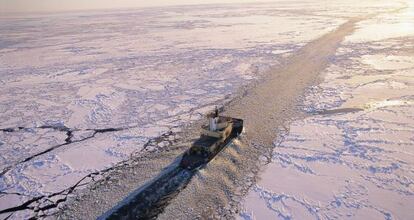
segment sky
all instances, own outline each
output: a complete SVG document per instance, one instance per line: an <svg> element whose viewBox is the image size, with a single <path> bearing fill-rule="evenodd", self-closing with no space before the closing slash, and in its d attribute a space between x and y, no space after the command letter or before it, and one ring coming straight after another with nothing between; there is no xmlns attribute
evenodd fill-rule
<svg viewBox="0 0 414 220"><path fill-rule="evenodd" d="M160 6L177 5L198 4L221 3L250 2L254 2L256 0L0 0L0 13L27 12L51 12L68 11L77 10L100 9L109 9L128 8L147 7ZM271 0L260 0L260 2L267 1L273 1Z"/></svg>

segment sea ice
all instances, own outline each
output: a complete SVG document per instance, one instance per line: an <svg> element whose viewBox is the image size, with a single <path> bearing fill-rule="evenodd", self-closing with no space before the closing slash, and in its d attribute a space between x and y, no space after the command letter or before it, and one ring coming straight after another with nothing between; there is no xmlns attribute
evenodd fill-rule
<svg viewBox="0 0 414 220"><path fill-rule="evenodd" d="M408 8L382 14L359 23L357 30L343 42L335 58L335 62L323 74L326 80L315 88L310 89L305 100L305 109L309 116L290 125L289 133L274 151L272 161L260 175L260 179L243 200L240 219L398 219L412 219L414 215L412 208L414 204L413 172L414 166L414 114L414 86L413 82L414 68L412 45L413 26L407 26L413 19L413 5L407 2Z"/></svg>

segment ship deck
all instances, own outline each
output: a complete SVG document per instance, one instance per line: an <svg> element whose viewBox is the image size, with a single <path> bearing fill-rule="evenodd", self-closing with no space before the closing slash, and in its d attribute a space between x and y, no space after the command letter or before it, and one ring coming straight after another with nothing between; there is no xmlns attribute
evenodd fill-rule
<svg viewBox="0 0 414 220"><path fill-rule="evenodd" d="M218 141L219 141L219 138L207 136L203 136L198 139L198 140L193 143L194 146L205 147L209 147L211 146Z"/></svg>

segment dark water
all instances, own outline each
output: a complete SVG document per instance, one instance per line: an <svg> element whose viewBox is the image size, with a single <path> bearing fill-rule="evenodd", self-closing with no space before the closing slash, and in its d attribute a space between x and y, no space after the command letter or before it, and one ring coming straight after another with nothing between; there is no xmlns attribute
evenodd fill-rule
<svg viewBox="0 0 414 220"><path fill-rule="evenodd" d="M161 213L168 204L181 190L185 188L197 171L198 170L190 170L184 169L176 165L172 165L152 181L139 188L130 194L129 196L119 203L113 208L98 218L99 219L154 219Z"/></svg>

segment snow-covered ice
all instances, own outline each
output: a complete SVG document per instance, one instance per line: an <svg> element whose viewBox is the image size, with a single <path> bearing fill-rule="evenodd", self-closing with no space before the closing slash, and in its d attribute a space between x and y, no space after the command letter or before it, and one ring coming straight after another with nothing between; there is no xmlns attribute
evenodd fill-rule
<svg viewBox="0 0 414 220"><path fill-rule="evenodd" d="M414 19L414 4L410 3L408 8L379 15L359 23L354 33L343 42L329 67L324 72L324 82L310 89L304 100L304 110L308 116L291 124L289 132L282 141L278 140L273 152L272 161L260 175L260 179L245 197L239 219L414 219L414 129L414 27L412 23Z"/></svg>
<svg viewBox="0 0 414 220"><path fill-rule="evenodd" d="M274 217L344 216L397 217L406 218L411 212L394 213L413 202L412 161L410 150L413 140L412 94L413 40L406 35L411 33L412 7L396 14L386 12L405 4L385 1L330 1L277 1L273 3L184 6L127 10L28 15L0 15L0 210L21 206L11 217L17 219L49 215L56 211L74 190L87 186L97 178L96 174L145 151L157 151L155 147L147 145L160 136L167 136L193 121L198 120L216 105L222 105L231 100L240 88L260 78L271 67L309 42L333 30L351 17L365 15L372 12L385 14L360 23L359 29L344 43L326 73L326 81L310 92L305 108L312 116L292 124L286 140L275 150L273 162L246 198L241 216ZM391 31L378 36L375 31L384 20ZM330 109L348 108L348 113L328 114ZM0 218L9 217L8 213L0 214ZM157 147L169 147L167 142ZM271 179L284 180L279 183ZM321 145L322 138L327 142Z"/></svg>
<svg viewBox="0 0 414 220"><path fill-rule="evenodd" d="M13 218L25 218L49 210L41 208L51 204L51 208L65 201L66 194L93 181L91 174L111 167L115 164L143 151L156 150L152 147L145 147L153 138L179 130L182 125L198 119L215 105L224 105L240 87L257 78L273 65L277 65L280 56L284 56L339 25L344 19L340 18L334 19L309 13L297 17L302 12L293 4L258 4L244 5L230 4L155 8L115 11L103 11L29 15L2 15L0 22L0 119L1 123L0 144L0 209L4 210L31 201L28 206L21 207L22 211L14 214Z"/></svg>

